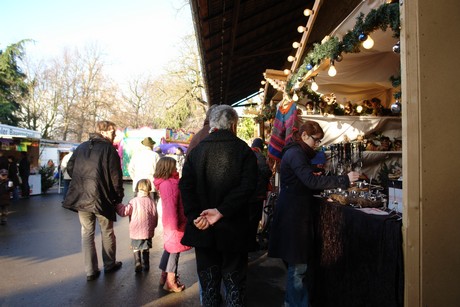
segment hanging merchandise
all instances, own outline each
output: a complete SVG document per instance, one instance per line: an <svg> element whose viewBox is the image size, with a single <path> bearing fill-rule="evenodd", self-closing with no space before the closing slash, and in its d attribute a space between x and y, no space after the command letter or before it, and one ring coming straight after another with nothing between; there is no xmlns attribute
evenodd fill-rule
<svg viewBox="0 0 460 307"><path fill-rule="evenodd" d="M291 100L283 99L279 106L274 119L272 133L270 138L270 142L268 146L268 156L276 161L281 161L282 151L285 144L291 139L292 135L293 129L297 124L298 119L297 112L297 106L295 102Z"/></svg>

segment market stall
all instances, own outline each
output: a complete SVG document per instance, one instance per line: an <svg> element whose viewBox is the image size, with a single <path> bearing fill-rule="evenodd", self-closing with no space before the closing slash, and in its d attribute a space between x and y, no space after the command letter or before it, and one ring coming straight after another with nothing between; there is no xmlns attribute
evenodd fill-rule
<svg viewBox="0 0 460 307"><path fill-rule="evenodd" d="M0 150L3 152L4 156L12 156L18 162L21 158L21 152L26 152L30 163L30 174L29 179L30 195L34 195L41 194L41 176L39 173L39 158L40 154L39 150L40 140L41 136L39 132L27 129L6 125L0 124L0 142L1 146Z"/></svg>

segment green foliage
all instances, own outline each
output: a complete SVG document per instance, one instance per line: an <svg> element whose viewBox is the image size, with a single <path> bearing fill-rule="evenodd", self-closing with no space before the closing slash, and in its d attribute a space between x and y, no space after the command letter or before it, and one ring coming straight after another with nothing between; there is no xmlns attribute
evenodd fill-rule
<svg viewBox="0 0 460 307"><path fill-rule="evenodd" d="M39 171L40 176L41 174L41 187L42 193L46 193L56 182L55 178L54 177L54 169L51 168L47 166L40 166Z"/></svg>
<svg viewBox="0 0 460 307"><path fill-rule="evenodd" d="M24 40L8 46L5 51L0 50L0 122L4 124L12 125L16 126L19 122L19 118L15 114L19 109L19 99L27 95L26 75L21 70L18 64L18 60L21 60L24 54L24 44L28 41Z"/></svg>
<svg viewBox="0 0 460 307"><path fill-rule="evenodd" d="M276 114L276 105L273 105L267 104L263 106L260 113L254 118L254 121L257 123L261 123L269 120L275 118Z"/></svg>
<svg viewBox="0 0 460 307"><path fill-rule="evenodd" d="M237 129L237 133L238 137L248 142L254 137L255 124L254 119L245 117L247 118L240 118Z"/></svg>

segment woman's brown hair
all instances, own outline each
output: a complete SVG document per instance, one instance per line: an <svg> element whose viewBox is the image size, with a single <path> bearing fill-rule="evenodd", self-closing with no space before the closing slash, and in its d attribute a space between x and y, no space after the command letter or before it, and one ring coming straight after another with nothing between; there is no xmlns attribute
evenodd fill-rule
<svg viewBox="0 0 460 307"><path fill-rule="evenodd" d="M173 172L176 168L176 161L174 158L165 156L165 157L160 158L156 165L154 176L155 178L159 178L166 179L170 178Z"/></svg>
<svg viewBox="0 0 460 307"><path fill-rule="evenodd" d="M320 140L324 137L324 132L320 125L316 122L315 121L307 120L300 127L294 131L292 137L294 141L300 141L303 133L304 131L309 136L319 135Z"/></svg>

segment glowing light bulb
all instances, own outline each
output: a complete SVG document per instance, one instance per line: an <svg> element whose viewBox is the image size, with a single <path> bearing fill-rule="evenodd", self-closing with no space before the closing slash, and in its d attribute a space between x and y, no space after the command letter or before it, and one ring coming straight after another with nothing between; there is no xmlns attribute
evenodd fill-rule
<svg viewBox="0 0 460 307"><path fill-rule="evenodd" d="M371 49L374 45L374 41L370 36L369 34L367 37L367 38L362 44L365 49Z"/></svg>
<svg viewBox="0 0 460 307"><path fill-rule="evenodd" d="M297 31L300 33L304 33L302 32L306 31L307 28L303 26L299 26L297 29Z"/></svg>
<svg viewBox="0 0 460 307"><path fill-rule="evenodd" d="M285 75L289 75L290 71L289 69L284 69L284 71L283 71Z"/></svg>
<svg viewBox="0 0 460 307"><path fill-rule="evenodd" d="M303 13L305 16L309 16L313 14L313 11L310 9L305 9Z"/></svg>
<svg viewBox="0 0 460 307"><path fill-rule="evenodd" d="M361 113L363 111L363 107L360 105L356 107L356 111L359 113Z"/></svg>
<svg viewBox="0 0 460 307"><path fill-rule="evenodd" d="M287 60L290 62L293 62L296 58L293 56L288 56Z"/></svg>
<svg viewBox="0 0 460 307"><path fill-rule="evenodd" d="M316 91L318 90L318 86L316 82L313 80L311 84L311 90Z"/></svg>
<svg viewBox="0 0 460 307"><path fill-rule="evenodd" d="M332 62L329 68L328 73L328 74L330 77L334 77L337 73L337 71L333 63Z"/></svg>
<svg viewBox="0 0 460 307"><path fill-rule="evenodd" d="M294 101L298 101L299 99L298 95L295 93L294 94L292 98Z"/></svg>
<svg viewBox="0 0 460 307"><path fill-rule="evenodd" d="M261 82L262 85L265 85L266 83L265 79L264 81L263 79Z"/></svg>
<svg viewBox="0 0 460 307"><path fill-rule="evenodd" d="M296 49L300 47L301 45L301 43L297 42L293 42L292 45L293 48Z"/></svg>

